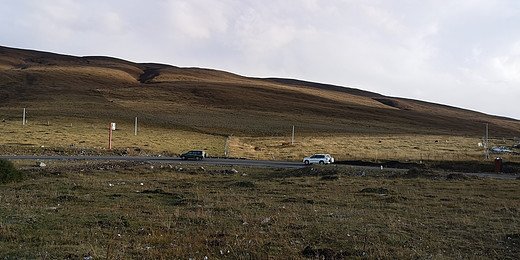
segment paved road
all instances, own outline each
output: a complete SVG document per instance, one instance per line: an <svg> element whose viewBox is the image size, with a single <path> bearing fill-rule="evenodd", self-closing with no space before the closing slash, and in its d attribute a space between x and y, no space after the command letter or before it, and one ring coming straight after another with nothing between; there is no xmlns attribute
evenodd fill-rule
<svg viewBox="0 0 520 260"><path fill-rule="evenodd" d="M169 163L174 163L187 162L195 164L216 165L225 165L261 167L299 168L305 167L304 163L298 162L274 161L250 160L242 159L210 158L200 161L184 161L178 157L164 157L142 156L0 156L0 159L23 160L94 160L117 161L149 161ZM504 179L516 179L519 177L515 175L488 173L465 173L465 174L477 176ZM350 167L370 169L379 169L379 167L343 165L343 166ZM406 171L406 169L384 168L391 170L399 170Z"/></svg>
<svg viewBox="0 0 520 260"><path fill-rule="evenodd" d="M301 168L307 166L301 162L273 161L239 159L217 158L209 158L199 161L192 160L186 161L183 160L178 157L165 157L143 156L4 156L0 155L0 159L23 160L42 160L40 161L49 160L93 160L116 161L148 161L168 163L179 163L183 162L192 164L213 165L227 165L240 166L263 167L296 168ZM342 166L376 170L381 168L380 167L347 165L341 164ZM405 171L407 169L388 168L384 168L388 170L401 170Z"/></svg>
<svg viewBox="0 0 520 260"><path fill-rule="evenodd" d="M306 166L302 163L296 162L272 161L251 160L239 159L215 158L207 158L201 161L184 161L178 157L164 157L142 156L0 156L0 159L23 160L94 160L117 161L149 161L169 163L174 163L187 162L195 164L218 165L235 165L259 167L270 167L293 168L297 168Z"/></svg>

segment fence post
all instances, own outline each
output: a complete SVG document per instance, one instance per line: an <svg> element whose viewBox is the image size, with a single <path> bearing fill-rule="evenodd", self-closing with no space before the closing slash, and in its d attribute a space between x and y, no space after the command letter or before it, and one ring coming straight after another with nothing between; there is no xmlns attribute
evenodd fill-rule
<svg viewBox="0 0 520 260"><path fill-rule="evenodd" d="M112 133L113 123L110 123L109 130L109 150L112 150Z"/></svg>

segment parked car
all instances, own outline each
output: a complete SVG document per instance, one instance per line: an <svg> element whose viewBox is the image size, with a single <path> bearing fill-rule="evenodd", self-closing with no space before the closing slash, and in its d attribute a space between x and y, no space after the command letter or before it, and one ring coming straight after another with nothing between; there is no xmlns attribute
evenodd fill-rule
<svg viewBox="0 0 520 260"><path fill-rule="evenodd" d="M512 151L506 147L502 146L500 147L495 146L490 149L494 152L501 153L511 153Z"/></svg>
<svg viewBox="0 0 520 260"><path fill-rule="evenodd" d="M207 153L205 151L201 150L193 150L179 155L180 158L184 160L192 159L197 160L202 160L207 157Z"/></svg>
<svg viewBox="0 0 520 260"><path fill-rule="evenodd" d="M304 164L308 165L309 164L327 164L334 163L334 158L329 154L314 154L313 156L307 157L303 159Z"/></svg>

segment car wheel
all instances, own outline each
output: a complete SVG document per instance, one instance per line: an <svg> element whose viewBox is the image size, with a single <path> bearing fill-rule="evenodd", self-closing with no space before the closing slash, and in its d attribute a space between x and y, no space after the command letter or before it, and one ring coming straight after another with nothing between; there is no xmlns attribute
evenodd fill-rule
<svg viewBox="0 0 520 260"><path fill-rule="evenodd" d="M324 161L319 161L319 164L324 164Z"/></svg>
<svg viewBox="0 0 520 260"><path fill-rule="evenodd" d="M202 157L196 157L196 160L202 160Z"/></svg>
<svg viewBox="0 0 520 260"><path fill-rule="evenodd" d="M305 160L304 163L305 165L309 165L311 163L307 160Z"/></svg>
<svg viewBox="0 0 520 260"><path fill-rule="evenodd" d="M184 157L181 157L182 160L186 160L187 158L183 156Z"/></svg>

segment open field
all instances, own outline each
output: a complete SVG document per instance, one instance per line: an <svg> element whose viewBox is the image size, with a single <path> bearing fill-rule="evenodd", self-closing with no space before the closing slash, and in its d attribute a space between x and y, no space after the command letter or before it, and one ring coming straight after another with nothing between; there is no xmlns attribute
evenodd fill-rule
<svg viewBox="0 0 520 260"><path fill-rule="evenodd" d="M212 156L225 157L226 136L205 133L188 129L170 128L138 122L138 133L136 137L133 120L116 122L117 131L113 131L113 151L108 151L109 122L97 119L61 118L56 117L48 119L31 119L25 126L18 121L0 122L0 154L37 154L41 155L60 154L88 155L111 154L144 155L156 155L171 156L193 149L204 149ZM339 161L351 161L355 160L371 162L392 161L410 162L447 161L485 161L485 148L477 146L483 139L469 137L434 135L414 135L406 134L398 135L348 134L344 133L315 135L307 134L300 135L296 131L295 142L291 145L291 136L254 137L240 136L230 136L228 147L228 155L232 157L253 159L299 161L304 157L316 153L330 153ZM511 146L519 141L516 139L490 139L490 146ZM509 162L520 162L520 155L504 154L491 154L490 160L498 156Z"/></svg>
<svg viewBox="0 0 520 260"><path fill-rule="evenodd" d="M77 154L102 154L155 155L174 155L190 149L203 149L214 155L220 155L224 153L225 142L226 138L216 135L203 134L198 132L171 128L163 128L139 123L138 134L135 135L134 121L127 122L118 121L112 135L112 143L113 151L109 151L109 126L110 122L97 119L59 118L54 118L47 120L31 120L25 126L18 122L8 121L0 124L0 153L5 154Z"/></svg>
<svg viewBox="0 0 520 260"><path fill-rule="evenodd" d="M481 139L468 137L429 135L377 135L340 134L336 135L305 136L296 136L294 144L291 144L291 137L231 137L231 153L241 157L257 159L300 160L304 157L314 153L331 153L339 161L347 161L357 160L373 162L388 161L415 162L440 161L485 161L485 147L479 147L477 143L483 143ZM497 139L491 139L489 143L490 147L497 146L509 146L519 143L513 140ZM494 154L508 161L520 162L520 154Z"/></svg>
<svg viewBox="0 0 520 260"><path fill-rule="evenodd" d="M230 258L275 259L326 258L378 259L385 258L404 259L431 258L435 259L474 258L516 259L520 252L520 186L519 180L485 179L461 175L417 170L395 172L383 170L371 171L341 166L309 167L300 169L244 168L228 166L208 166L204 168L187 164L164 165L145 163L60 162L46 162L49 166L35 169L30 162L15 162L17 166L25 169L26 180L0 186L0 258L11 259L137 259L221 259Z"/></svg>

